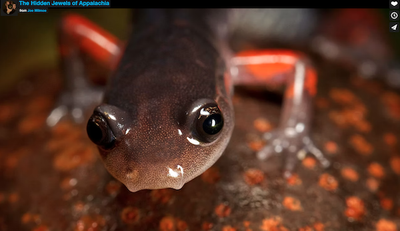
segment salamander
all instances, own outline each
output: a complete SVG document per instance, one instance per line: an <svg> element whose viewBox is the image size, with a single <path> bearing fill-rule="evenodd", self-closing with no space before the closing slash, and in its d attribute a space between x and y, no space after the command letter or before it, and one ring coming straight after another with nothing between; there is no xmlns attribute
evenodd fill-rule
<svg viewBox="0 0 400 231"><path fill-rule="evenodd" d="M315 155L324 167L330 163L313 143L309 136L311 125L312 100L316 93L317 74L310 61L301 53L289 50L251 50L235 53L229 48L228 41L233 10L223 9L206 10L170 9L142 9L135 12L136 23L129 39L124 45L114 37L81 16L71 14L64 17L60 26L60 41L62 58L69 92L64 94L58 105L49 116L47 121L49 125L53 125L62 117L69 113L77 122L82 121L82 108L102 98L101 104L96 107L87 123L87 132L90 139L97 145L102 161L109 172L132 192L144 189L172 188L179 189L187 182L198 176L214 164L222 154L229 142L234 126L234 112L232 100L235 85L254 85L281 84L286 85L282 113L279 128L263 136L269 143L254 156L264 161L274 154L285 153L284 175L289 176L294 170L299 158L297 154L309 152ZM93 89L84 78L84 73L80 56L82 51L88 54L114 71L108 81L102 96L103 89Z"/></svg>

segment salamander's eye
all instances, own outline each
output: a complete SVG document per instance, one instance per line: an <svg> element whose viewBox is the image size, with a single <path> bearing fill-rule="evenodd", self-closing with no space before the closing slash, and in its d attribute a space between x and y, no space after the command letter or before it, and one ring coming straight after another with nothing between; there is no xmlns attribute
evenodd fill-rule
<svg viewBox="0 0 400 231"><path fill-rule="evenodd" d="M208 104L203 107L199 110L199 114L196 123L196 128L197 134L199 138L206 142L211 142L215 140L218 136L216 135L222 130L224 123L223 117L221 112L217 105L213 104Z"/></svg>
<svg viewBox="0 0 400 231"><path fill-rule="evenodd" d="M114 146L115 140L115 136L112 131L109 127L106 121L103 116L99 113L98 112L94 112L94 113L90 118L87 125L87 133L92 142L107 150L113 148Z"/></svg>

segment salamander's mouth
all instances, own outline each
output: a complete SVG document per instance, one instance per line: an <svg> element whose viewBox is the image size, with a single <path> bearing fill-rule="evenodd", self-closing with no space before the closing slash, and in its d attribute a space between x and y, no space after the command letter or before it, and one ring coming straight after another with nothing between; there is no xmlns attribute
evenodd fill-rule
<svg viewBox="0 0 400 231"><path fill-rule="evenodd" d="M134 170L126 173L124 178L119 180L126 185L127 188L132 192L134 192L145 189L155 189L172 188L177 190L182 188L183 186L188 180L186 179L185 170L181 165L177 165L173 166L168 166L162 167L156 170L152 169L144 170L145 169L138 170Z"/></svg>

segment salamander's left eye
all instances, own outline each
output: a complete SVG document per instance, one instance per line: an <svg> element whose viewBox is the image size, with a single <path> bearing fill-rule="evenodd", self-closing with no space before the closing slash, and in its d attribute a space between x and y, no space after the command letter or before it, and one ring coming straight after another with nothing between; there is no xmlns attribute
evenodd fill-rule
<svg viewBox="0 0 400 231"><path fill-rule="evenodd" d="M115 136L104 118L100 113L95 112L91 117L88 122L87 127L87 133L92 142L107 150L113 148L116 139Z"/></svg>
<svg viewBox="0 0 400 231"><path fill-rule="evenodd" d="M196 122L196 132L200 139L206 142L211 142L215 140L218 136L216 136L222 129L224 124L224 120L221 112L217 105L213 104L209 104L202 107L199 111L199 115Z"/></svg>

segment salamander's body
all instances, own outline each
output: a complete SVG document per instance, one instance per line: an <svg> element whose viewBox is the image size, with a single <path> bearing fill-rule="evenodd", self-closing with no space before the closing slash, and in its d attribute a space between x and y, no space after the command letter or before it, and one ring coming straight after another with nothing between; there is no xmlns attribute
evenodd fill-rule
<svg viewBox="0 0 400 231"><path fill-rule="evenodd" d="M100 148L101 155L108 170L132 191L147 188L161 188L170 187L178 189L186 182L201 174L219 158L229 141L234 125L231 99L225 88L224 75L226 71L225 62L212 42L218 41L206 21L205 14L193 15L200 12L177 11L157 12L150 11L140 19L137 31L130 39L116 73L111 79L102 105L96 109L107 121L109 127L114 133L116 140L113 148L109 149ZM223 129L214 135L203 134L199 125L203 121L201 111L211 107L217 107L223 117ZM107 114L115 116L118 120L114 121Z"/></svg>
<svg viewBox="0 0 400 231"><path fill-rule="evenodd" d="M274 153L287 152L285 172L290 173L296 164L298 152L302 150L311 152L325 165L329 164L319 150L314 147L309 136L310 127L311 99L315 95L316 73L307 60L300 54L291 51L277 50L252 51L234 55L228 48L227 41L232 10L218 10L140 10L136 12L137 22L117 67L108 82L102 104L95 109L87 125L88 134L91 140L98 145L103 162L110 173L133 191L144 189L173 188L179 189L187 182L204 172L208 168L221 156L229 141L234 125L234 117L231 99L233 84L287 84L280 127L264 137L272 141L256 155L262 161ZM76 50L83 50L112 68L122 49L114 38L81 17L72 15L65 18L61 26L61 45L63 49L67 80L73 82L67 86L79 86L84 93L89 91L81 79L82 73ZM54 124L65 112L63 103L48 117L48 124ZM76 110L76 101L72 96L72 107ZM80 95L71 90L73 96Z"/></svg>

